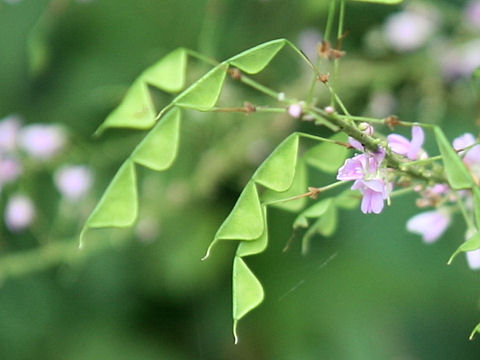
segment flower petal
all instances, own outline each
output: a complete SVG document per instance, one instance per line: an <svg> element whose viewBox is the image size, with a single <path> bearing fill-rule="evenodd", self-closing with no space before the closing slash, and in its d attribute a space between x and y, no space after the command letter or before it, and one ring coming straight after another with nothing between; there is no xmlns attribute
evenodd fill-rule
<svg viewBox="0 0 480 360"><path fill-rule="evenodd" d="M451 220L450 214L446 210L439 208L441 209L430 211L420 213L409 219L406 226L408 231L422 235L424 241L428 243L434 242L445 232L449 225Z"/></svg>

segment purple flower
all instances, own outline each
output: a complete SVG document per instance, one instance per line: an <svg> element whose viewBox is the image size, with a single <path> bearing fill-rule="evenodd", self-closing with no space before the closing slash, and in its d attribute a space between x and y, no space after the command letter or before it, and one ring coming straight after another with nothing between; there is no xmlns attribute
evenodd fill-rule
<svg viewBox="0 0 480 360"><path fill-rule="evenodd" d="M480 268L480 249L479 249L467 252L466 253L467 261L470 268L470 269L475 270L479 270Z"/></svg>
<svg viewBox="0 0 480 360"><path fill-rule="evenodd" d="M412 51L417 49L424 45L433 34L437 27L437 22L436 14L429 9L418 8L418 9L407 10L394 14L388 18L385 27L385 35L386 39L394 49L400 52Z"/></svg>
<svg viewBox="0 0 480 360"><path fill-rule="evenodd" d="M28 154L34 157L45 160L54 156L64 147L66 140L66 136L63 127L56 125L34 124L26 126L21 130L19 139L20 145Z"/></svg>
<svg viewBox="0 0 480 360"><path fill-rule="evenodd" d="M467 165L471 166L480 165L480 145L477 145L465 151L459 151L459 156L463 156L463 160ZM471 133L467 133L463 135L454 139L453 144L454 149L458 151L466 148L474 144L475 144L476 140Z"/></svg>
<svg viewBox="0 0 480 360"><path fill-rule="evenodd" d="M387 137L390 148L396 153L403 155L407 157L411 160L416 160L423 152L422 147L424 140L424 133L422 128L418 126L412 126L412 140L410 141L404 137L398 134L392 134Z"/></svg>
<svg viewBox="0 0 480 360"><path fill-rule="evenodd" d="M293 104L289 106L287 110L290 116L291 116L294 118L300 118L302 114L303 110L302 106L299 104Z"/></svg>
<svg viewBox="0 0 480 360"><path fill-rule="evenodd" d="M92 174L90 169L86 166L66 166L62 168L55 174L54 179L56 186L63 196L71 200L77 200L84 196L89 190L92 184Z"/></svg>
<svg viewBox="0 0 480 360"><path fill-rule="evenodd" d="M367 180L360 179L355 181L352 187L352 190L360 190L363 196L361 205L361 209L363 213L372 213L379 214L383 210L384 206L384 200L387 199L390 191L388 183L381 179L377 179Z"/></svg>
<svg viewBox="0 0 480 360"><path fill-rule="evenodd" d="M422 235L423 239L426 243L430 243L434 242L445 232L449 225L451 220L451 216L449 212L444 208L438 208L440 209L420 213L411 218L407 223L407 229L408 231Z"/></svg>
<svg viewBox="0 0 480 360"><path fill-rule="evenodd" d="M16 115L11 115L0 121L0 152L13 152L17 146L17 142L18 134L21 124L20 118Z"/></svg>
<svg viewBox="0 0 480 360"><path fill-rule="evenodd" d="M8 228L13 232L17 232L23 230L31 225L34 219L35 215L35 209L31 199L24 195L16 195L11 197L8 203L5 210L5 222Z"/></svg>
<svg viewBox="0 0 480 360"><path fill-rule="evenodd" d="M13 157L0 154L0 189L3 184L14 181L18 178L22 171L22 165Z"/></svg>
<svg viewBox="0 0 480 360"><path fill-rule="evenodd" d="M480 29L480 1L476 0L478 1L470 1L467 6L465 10L465 16L469 24L473 27L478 28Z"/></svg>

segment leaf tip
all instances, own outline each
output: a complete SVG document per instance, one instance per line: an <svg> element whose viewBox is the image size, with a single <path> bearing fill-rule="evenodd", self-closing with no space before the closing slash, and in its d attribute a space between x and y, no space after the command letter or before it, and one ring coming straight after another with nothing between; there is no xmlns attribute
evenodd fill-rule
<svg viewBox="0 0 480 360"><path fill-rule="evenodd" d="M233 328L234 344L237 345L239 341L238 335L237 332L237 327L238 321L235 319L234 321Z"/></svg>

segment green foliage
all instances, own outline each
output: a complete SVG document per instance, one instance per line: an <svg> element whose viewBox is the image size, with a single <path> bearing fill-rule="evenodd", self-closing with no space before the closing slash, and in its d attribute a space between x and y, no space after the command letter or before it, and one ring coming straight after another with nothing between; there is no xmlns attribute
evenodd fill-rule
<svg viewBox="0 0 480 360"><path fill-rule="evenodd" d="M443 132L439 127L435 127L434 132L436 140L445 168L447 178L451 187L457 190L471 188L475 185L471 175L459 156L452 147Z"/></svg>
<svg viewBox="0 0 480 360"><path fill-rule="evenodd" d="M475 333L480 333L480 322L473 330L470 335L469 338L471 340L473 340L475 335L477 334Z"/></svg>
<svg viewBox="0 0 480 360"><path fill-rule="evenodd" d="M306 155L307 163L324 172L333 174L337 172L338 168L342 166L349 152L347 148L330 142L322 142L308 151ZM348 137L345 133L339 133L332 136L331 140L346 142Z"/></svg>
<svg viewBox="0 0 480 360"><path fill-rule="evenodd" d="M479 228L480 230L480 190L476 185L473 189L474 201L474 206L475 222L478 230Z"/></svg>
<svg viewBox="0 0 480 360"><path fill-rule="evenodd" d="M280 39L265 43L243 52L236 56L230 59L230 64L249 74L255 74L263 70L269 63L273 58L286 44L286 40Z"/></svg>

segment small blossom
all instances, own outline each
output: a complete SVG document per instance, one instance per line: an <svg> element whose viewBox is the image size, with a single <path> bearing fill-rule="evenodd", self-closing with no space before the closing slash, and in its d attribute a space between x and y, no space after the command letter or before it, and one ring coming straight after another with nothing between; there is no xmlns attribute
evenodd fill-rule
<svg viewBox="0 0 480 360"><path fill-rule="evenodd" d="M371 136L374 134L374 128L369 123L364 122L360 124L359 125L359 130L368 135ZM365 149L363 145L357 140L351 137L349 137L348 141L351 146L356 149L363 152Z"/></svg>
<svg viewBox="0 0 480 360"><path fill-rule="evenodd" d="M289 106L287 110L290 116L291 116L294 118L300 118L302 114L303 110L302 106L299 104L293 104Z"/></svg>
<svg viewBox="0 0 480 360"><path fill-rule="evenodd" d="M470 269L475 270L479 270L480 268L480 249L479 249L467 252L466 253L467 261L470 268Z"/></svg>
<svg viewBox="0 0 480 360"><path fill-rule="evenodd" d="M383 210L384 206L384 200L388 198L390 191L389 184L382 179L378 179L366 180L361 179L355 181L352 187L352 190L360 190L363 196L362 200L361 207L362 212L366 214L371 213L379 214Z"/></svg>
<svg viewBox="0 0 480 360"><path fill-rule="evenodd" d="M412 126L412 140L410 141L401 135L397 134L391 134L387 137L389 146L394 152L405 156L411 160L415 160L424 154L422 147L424 140L424 133L422 128L418 126Z"/></svg>
<svg viewBox="0 0 480 360"><path fill-rule="evenodd" d="M77 200L84 196L88 192L91 187L92 183L92 174L90 169L86 166L65 166L55 173L54 179L56 186L63 196L71 200Z"/></svg>
<svg viewBox="0 0 480 360"><path fill-rule="evenodd" d="M470 1L465 9L465 16L467 21L471 26L475 28L480 29L480 1L476 0L477 1Z"/></svg>
<svg viewBox="0 0 480 360"><path fill-rule="evenodd" d="M326 106L324 109L326 113L331 115L332 114L336 111L335 110L332 106Z"/></svg>
<svg viewBox="0 0 480 360"><path fill-rule="evenodd" d="M437 24L436 14L431 12L430 9L423 9L419 8L400 12L389 17L385 25L385 36L388 43L396 50L400 52L412 51L418 49L426 43L436 30Z"/></svg>
<svg viewBox="0 0 480 360"><path fill-rule="evenodd" d="M458 151L475 144L476 140L471 133L467 133L463 135L454 139L453 144L454 149L457 150L460 156L463 156L463 160L466 164L470 166L474 166L480 164L480 145L473 146L472 148L463 151Z"/></svg>
<svg viewBox="0 0 480 360"><path fill-rule="evenodd" d="M21 147L30 155L37 158L46 160L56 155L64 146L66 141L66 137L64 129L58 125L34 124L26 126L21 130L19 142Z"/></svg>
<svg viewBox="0 0 480 360"><path fill-rule="evenodd" d="M18 134L21 124L20 118L16 115L11 115L0 121L0 152L13 152L17 146L17 142Z"/></svg>
<svg viewBox="0 0 480 360"><path fill-rule="evenodd" d="M480 47L480 39L476 39L460 45L452 44L447 44L443 49L439 51L438 60L443 69L444 74L447 79L454 79L460 77L469 77L480 65L480 53L478 50Z"/></svg>
<svg viewBox="0 0 480 360"><path fill-rule="evenodd" d="M451 220L451 215L447 210L443 208L438 208L440 209L420 213L411 218L407 223L407 229L408 231L422 235L423 239L426 243L430 243L435 242L438 238L442 236L450 224Z"/></svg>
<svg viewBox="0 0 480 360"><path fill-rule="evenodd" d="M20 175L22 171L22 167L20 163L13 157L0 154L0 188L4 184L10 182L15 181Z"/></svg>
<svg viewBox="0 0 480 360"><path fill-rule="evenodd" d="M35 217L35 209L31 199L24 195L16 195L11 197L6 207L5 214L5 222L8 228L13 232L17 232L25 229L30 226L33 221Z"/></svg>

